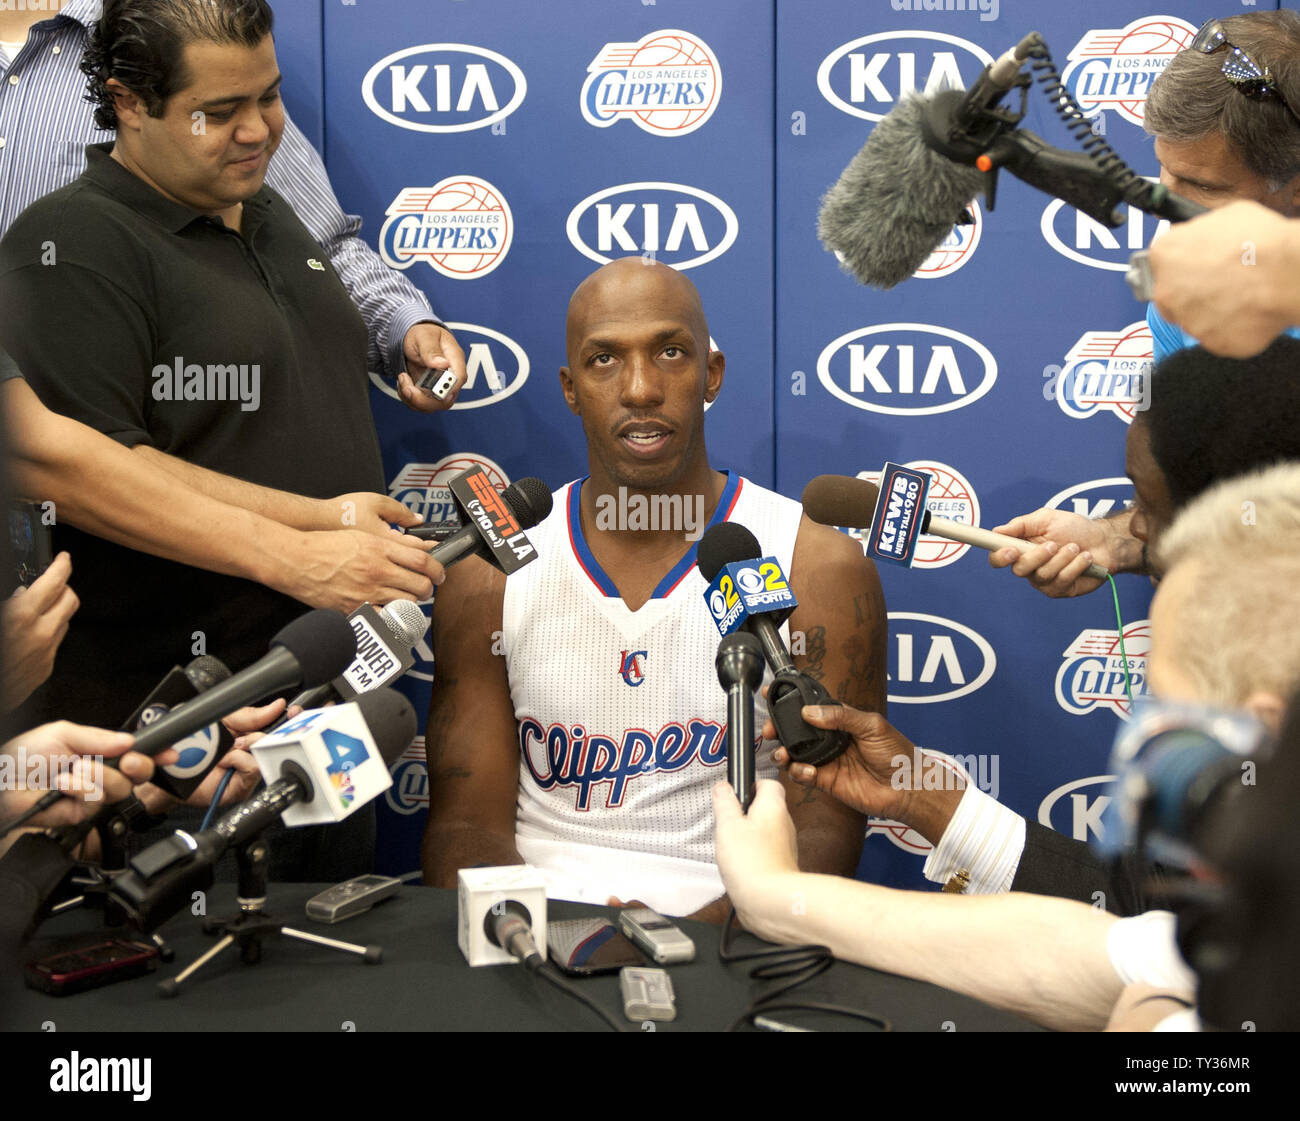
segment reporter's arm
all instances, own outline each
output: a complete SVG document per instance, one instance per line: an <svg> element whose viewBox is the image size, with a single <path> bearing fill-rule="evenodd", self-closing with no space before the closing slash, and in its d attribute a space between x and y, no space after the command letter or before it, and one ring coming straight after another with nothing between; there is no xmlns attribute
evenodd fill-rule
<svg viewBox="0 0 1300 1121"><path fill-rule="evenodd" d="M392 533L380 539L358 530L307 534L188 486L184 477L227 479L142 446L132 451L82 423L47 409L23 378L3 382L3 400L11 435L11 475L18 492L54 502L56 519L123 546L216 572L253 580L313 606L349 610L364 601L382 603L396 597L427 598L442 569L427 559L429 545ZM230 486L265 490L231 479Z"/></svg>
<svg viewBox="0 0 1300 1121"><path fill-rule="evenodd" d="M899 891L854 880L799 871L794 828L778 786L762 781L747 816L725 783L714 787L718 858L725 884L746 929L775 943L823 943L842 959L941 986L1058 1029L1095 1030L1104 1026L1123 986L1108 954L1107 935L1116 918L1082 903L1039 896L1006 895L970 897L940 893Z"/></svg>

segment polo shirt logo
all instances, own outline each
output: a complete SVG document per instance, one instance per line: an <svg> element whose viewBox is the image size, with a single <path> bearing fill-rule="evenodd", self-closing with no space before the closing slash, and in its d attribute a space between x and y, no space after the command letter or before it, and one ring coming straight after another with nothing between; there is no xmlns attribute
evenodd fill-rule
<svg viewBox="0 0 1300 1121"><path fill-rule="evenodd" d="M309 258L307 261L308 266L314 270L319 271L325 271L322 262L314 258Z"/></svg>

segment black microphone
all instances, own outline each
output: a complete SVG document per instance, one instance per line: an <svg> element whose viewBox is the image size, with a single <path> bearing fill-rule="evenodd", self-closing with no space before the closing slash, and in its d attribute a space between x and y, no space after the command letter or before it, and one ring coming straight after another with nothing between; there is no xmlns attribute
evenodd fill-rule
<svg viewBox="0 0 1300 1121"><path fill-rule="evenodd" d="M308 772L308 766L291 757L279 763L279 775L264 790L224 815L209 828L192 835L180 830L132 857L126 870L112 880L109 896L121 905L140 928L148 933L190 903L192 891L206 889L213 881L215 866L227 851L256 837L290 808L315 802L320 793ZM415 737L417 725L413 707L404 696L387 687L359 696L355 702L384 766L390 769ZM332 721L347 729L350 705L333 708L317 730L326 729ZM369 748L350 739L368 758L358 766L373 766ZM358 799L347 810L352 813L369 799Z"/></svg>
<svg viewBox="0 0 1300 1121"><path fill-rule="evenodd" d="M184 668L174 667L121 727L123 731L138 732L168 715L174 709L231 677L230 669L218 659L209 655L202 655L190 661ZM176 763L156 769L152 782L176 798L184 800L196 789L219 760L233 745L234 737L218 720L175 743L180 756ZM103 808L98 816L102 821L105 810L122 811L120 806Z"/></svg>
<svg viewBox="0 0 1300 1121"><path fill-rule="evenodd" d="M348 666L356 652L356 638L345 616L332 610L316 609L287 624L270 642L270 651L257 662L176 709L139 732L131 749L152 756L172 746L176 741L238 709L272 695L303 686L311 688L332 680Z"/></svg>
<svg viewBox="0 0 1300 1121"><path fill-rule="evenodd" d="M346 669L356 651L356 639L346 617L335 611L319 608L287 624L271 641L271 651L257 662L168 713L139 732L130 750L153 756L234 711L283 690L304 686L314 687L328 681ZM65 794L52 789L21 815L0 826L0 836L47 809ZM117 769L117 757L105 760L104 765Z"/></svg>
<svg viewBox="0 0 1300 1121"><path fill-rule="evenodd" d="M502 492L501 496L522 529L530 529L550 514L553 501L550 490L542 480L533 476L515 481ZM446 568L469 555L477 555L495 563L493 551L481 527L471 518L467 518L461 528L440 542L428 555Z"/></svg>
<svg viewBox="0 0 1300 1121"><path fill-rule="evenodd" d="M754 797L755 768L754 697L763 677L764 662L761 645L754 635L745 631L739 631L722 638L714 661L718 679L728 698L727 751L728 781L743 809L747 811Z"/></svg>
<svg viewBox="0 0 1300 1121"><path fill-rule="evenodd" d="M755 612L747 615L742 626L756 636L775 677L768 688L768 708L779 738L793 761L820 765L830 762L847 748L850 738L844 731L819 729L805 723L800 710L804 705L840 705L820 682L795 668L778 628L783 617L774 620L770 613ZM697 550L697 565L706 582L711 584L726 564L758 561L764 555L753 533L738 523L729 521L713 525L701 538Z"/></svg>
<svg viewBox="0 0 1300 1121"><path fill-rule="evenodd" d="M430 620L415 602L396 599L377 612L370 604L362 604L347 617L357 639L357 656L342 673L332 681L301 692L288 702L285 713L264 730L269 733L288 721L288 711L296 706L309 710L334 702L347 702L362 694L393 683L409 669L414 662L413 649L429 629Z"/></svg>

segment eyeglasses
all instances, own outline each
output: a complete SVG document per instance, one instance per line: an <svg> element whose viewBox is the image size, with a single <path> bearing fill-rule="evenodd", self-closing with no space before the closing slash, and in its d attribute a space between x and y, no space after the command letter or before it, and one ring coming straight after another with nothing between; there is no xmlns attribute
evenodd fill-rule
<svg viewBox="0 0 1300 1121"><path fill-rule="evenodd" d="M1201 26L1189 48L1209 56L1226 47L1230 50L1220 70L1232 86L1245 96L1255 101L1277 100L1299 125L1300 119L1291 107L1276 84L1268 67L1259 65L1246 51L1230 42L1220 20L1212 19Z"/></svg>

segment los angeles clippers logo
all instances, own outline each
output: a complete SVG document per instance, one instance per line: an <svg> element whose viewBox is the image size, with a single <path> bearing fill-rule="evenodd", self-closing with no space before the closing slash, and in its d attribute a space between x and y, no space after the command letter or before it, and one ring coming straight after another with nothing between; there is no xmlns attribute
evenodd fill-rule
<svg viewBox="0 0 1300 1121"><path fill-rule="evenodd" d="M629 729L619 739L589 732L581 725L554 724L545 730L537 720L525 719L518 727L523 760L538 788L545 792L559 786L576 788L575 809L584 812L590 810L593 787L606 783L605 808L621 807L630 782L642 774L669 773L681 770L697 760L705 766L716 766L726 760L726 724L698 719L666 724L656 733L640 729Z"/></svg>
<svg viewBox="0 0 1300 1121"><path fill-rule="evenodd" d="M1145 619L1129 623L1124 629L1122 646L1117 631L1090 628L1083 630L1064 651L1062 664L1057 673L1055 688L1057 702L1067 713L1085 715L1097 709L1108 709L1125 720L1130 716L1129 687L1134 698L1146 692L1147 660L1150 647L1150 623Z"/></svg>
<svg viewBox="0 0 1300 1121"><path fill-rule="evenodd" d="M627 685L634 687L640 686L645 680L643 662L648 652L644 650L631 651L623 650L621 654L619 673Z"/></svg>

